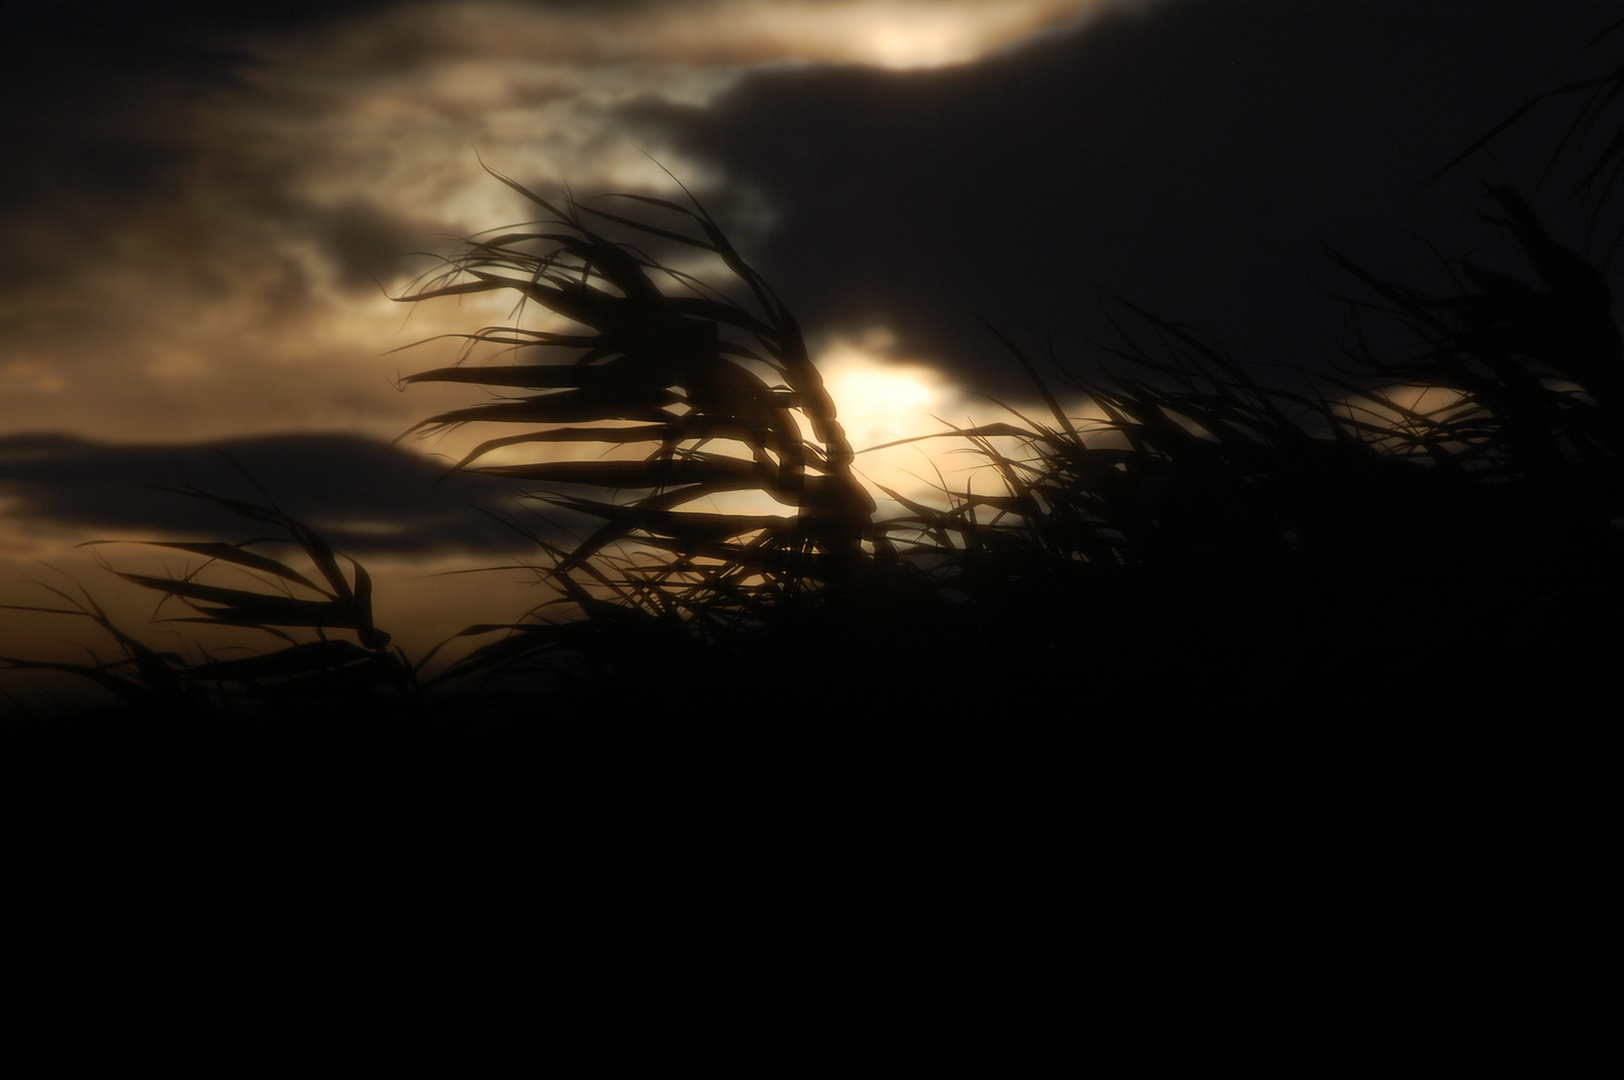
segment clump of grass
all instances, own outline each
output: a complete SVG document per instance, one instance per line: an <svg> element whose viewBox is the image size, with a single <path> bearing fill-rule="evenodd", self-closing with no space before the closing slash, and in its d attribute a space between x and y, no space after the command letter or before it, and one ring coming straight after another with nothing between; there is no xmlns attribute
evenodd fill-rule
<svg viewBox="0 0 1624 1080"><path fill-rule="evenodd" d="M143 541L143 546L201 556L198 566L163 576L113 570L120 579L160 594L159 611L170 601L178 602L189 614L165 617L166 622L255 631L280 642L281 646L239 657L219 656L201 647L201 658L152 649L118 627L82 587L78 596L53 586L42 586L67 606L59 607L4 605L8 609L89 619L117 643L122 657L79 664L0 657L11 668L62 672L88 679L141 713L178 718L207 714L237 700L305 710L313 705L411 700L417 694L415 670L372 619L372 581L361 563L335 552L313 529L277 508L188 489L181 493L213 502L247 519L276 529L278 534L232 543L213 541ZM305 554L311 572L251 549L269 544L293 545ZM255 582L252 588L220 584L218 570L227 567ZM339 560L350 563L347 577Z"/></svg>
<svg viewBox="0 0 1624 1080"><path fill-rule="evenodd" d="M1551 478L1580 464L1615 460L1624 446L1624 343L1612 315L1612 293L1603 271L1550 237L1527 202L1509 185L1496 185L1488 193L1500 212L1483 214L1486 222L1507 233L1534 274L1532 282L1462 262L1455 270L1459 291L1452 295L1434 295L1378 279L1344 259L1339 262L1416 331L1418 345L1411 356L1389 361L1361 348L1358 368L1366 382L1437 387L1455 395L1443 408L1407 415L1406 435L1434 464L1482 473L1488 478Z"/></svg>
<svg viewBox="0 0 1624 1080"><path fill-rule="evenodd" d="M1408 322L1418 345L1404 356L1379 356L1357 335L1339 371L1299 370L1289 386L1273 385L1193 331L1128 305L1140 328L1105 350L1117 370L1087 377L1057 366L1046 378L1013 341L997 336L1030 376L1048 414L941 433L964 442L998 480L998 491L942 490L929 504L883 488L905 511L882 522L850 473L851 453L805 354L794 320L701 211L638 196L643 204L698 228L703 238L571 202L559 208L513 185L555 215L554 229L507 233L471 248L415 299L508 289L591 332L571 334L488 327L471 341L571 358L436 369L411 378L498 387L509 397L427 419L425 430L478 421L524 425L522 433L484 441L456 468L541 482L534 499L596 518L600 527L571 549L538 538L551 577L588 618L584 624L524 623L470 629L510 635L475 651L461 670L495 670L597 652L677 685L711 662L690 647L774 620L805 619L827 637L869 641L880 608L912 612L911 632L957 664L971 653L996 666L1022 663L1031 648L1082 648L1129 685L1157 662L1081 623L1109 624L1125 639L1223 642L1204 671L1245 670L1245 653L1273 653L1303 695L1339 656L1367 655L1367 643L1393 639L1394 611L1420 611L1459 659L1482 645L1486 626L1508 629L1554 595L1564 603L1605 576L1618 548L1624 362L1605 274L1551 237L1530 205L1509 185L1490 187L1484 221L1507 237L1532 273L1528 278L1459 263L1456 292L1431 294L1382 280L1344 259L1340 265L1375 298L1349 302ZM758 311L718 298L692 278L593 230L588 216L714 255L751 289ZM625 460L488 465L486 456L518 446L578 441L642 450ZM795 517L700 513L691 504L713 492L762 490L796 511ZM1060 407L1054 380L1090 401L1106 421L1082 426ZM827 653L798 638L784 653L794 660ZM570 487L619 489L615 500L559 492Z"/></svg>
<svg viewBox="0 0 1624 1080"><path fill-rule="evenodd" d="M452 470L526 482L537 513L590 524L571 540L563 527L534 530L538 567L576 617L539 607L519 622L475 625L458 636L490 639L453 665L442 681L510 675L525 708L535 687L635 673L654 695L678 695L767 663L776 674L750 676L764 691L828 674L847 683L899 653L954 674L980 667L987 687L1067 658L1132 700L1177 653L1195 688L1225 680L1272 684L1272 708L1399 666L1478 665L1514 635L1531 665L1581 645L1579 631L1551 629L1594 600L1618 596L1624 528L1624 355L1605 272L1549 234L1532 205L1508 184L1490 186L1483 218L1523 260L1522 276L1458 262L1452 292L1414 290L1338 260L1365 295L1348 303L1407 323L1416 342L1406 353L1380 356L1356 333L1337 372L1305 368L1278 386L1190 329L1132 307L1098 374L1042 372L1015 343L993 332L1028 373L1046 412L930 436L960 440L997 480L996 491L942 488L931 502L883 489L904 511L881 522L794 317L701 206L637 195L551 201L498 176L548 217L474 240L402 301L511 293L513 320L466 334L462 360L403 380L482 387L493 399L427 417L412 434L495 425ZM254 575L272 591L229 588L186 575L122 577L189 606L187 621L261 629L283 644L263 656L193 661L147 649L115 628L89 598L57 597L119 641L122 660L56 666L134 700L193 701L205 685L268 699L416 693L415 670L372 624L365 570L346 576L324 541L274 507L214 500L291 537L316 569L309 575L238 544L161 544ZM1556 92L1590 94L1570 141L1602 120L1624 82L1618 72ZM1105 421L1081 425L1062 409L1054 383L1087 398ZM696 256L726 276L737 297L678 263ZM724 511L709 501L743 494L770 508ZM533 306L568 326L533 330L521 318ZM585 447L596 456L559 461L548 452ZM1621 135L1603 149L1602 166L1619 161Z"/></svg>
<svg viewBox="0 0 1624 1080"><path fill-rule="evenodd" d="M934 435L964 441L998 482L990 492L941 486L934 502L887 493L908 511L886 524L904 557L989 625L976 637L981 656L1012 673L1070 655L1103 710L1188 707L1209 715L1219 700L1253 715L1341 717L1369 735L1391 721L1410 739L1459 736L1468 719L1482 740L1506 721L1532 722L1552 684L1583 685L1605 668L1599 622L1624 596L1623 350L1604 270L1555 240L1515 189L1495 185L1483 217L1524 261L1522 275L1456 264L1454 292L1422 293L1339 261L1369 295L1349 303L1410 325L1415 345L1399 355L1377 355L1359 333L1337 372L1304 367L1285 385L1273 385L1191 330L1127 305L1141 330L1118 323L1121 342L1104 350L1117 370L1087 375L1057 365L1044 376L1012 341L1002 342L1028 373L1048 413ZM1086 398L1105 421L1075 422L1057 403L1055 382Z"/></svg>
<svg viewBox="0 0 1624 1080"><path fill-rule="evenodd" d="M467 334L468 346L497 345L509 363L462 363L409 375L404 381L470 384L492 390L497 400L430 416L412 430L424 435L470 424L516 426L522 430L480 442L453 469L537 483L528 496L537 504L596 524L571 547L535 536L546 562L539 569L567 600L605 626L647 635L651 622L682 632L718 633L757 619L765 605L818 590L859 571L875 504L851 471L853 454L794 318L696 200L689 207L641 195L617 196L652 212L658 225L570 198L557 205L505 177L498 177L552 219L472 241L441 274L403 298L411 301L509 291L518 300L514 323ZM578 648L582 633L539 619L504 627L512 636L474 652L458 670L504 666L526 656ZM635 239L711 256L749 296L743 302L601 230L618 227ZM495 461L498 454L572 444L597 447L594 460ZM742 492L764 495L780 510L721 512L707 508L710 499ZM538 306L579 328L568 332L527 329L518 320L527 305Z"/></svg>
<svg viewBox="0 0 1624 1080"><path fill-rule="evenodd" d="M58 661L39 661L13 657L0 657L0 663L12 670L52 671L73 675L101 687L125 706L143 715L168 715L183 718L192 716L199 708L195 689L184 682L182 676L189 663L177 653L155 651L117 626L89 593L80 588L77 597L66 590L40 582L40 586L67 606L1 605L4 609L39 614L63 615L92 622L114 641L123 655L106 661L86 645L89 663L80 664Z"/></svg>

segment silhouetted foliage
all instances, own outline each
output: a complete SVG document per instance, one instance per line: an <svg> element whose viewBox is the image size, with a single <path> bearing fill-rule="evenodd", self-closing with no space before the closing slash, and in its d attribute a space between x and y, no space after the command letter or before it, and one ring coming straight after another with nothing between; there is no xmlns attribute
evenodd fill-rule
<svg viewBox="0 0 1624 1080"><path fill-rule="evenodd" d="M218 712L230 698L298 710L336 701L412 697L416 694L415 673L402 655L389 650L390 635L373 625L371 578L360 564L334 552L316 531L272 505L261 505L190 490L188 495L214 502L252 521L275 527L279 535L237 542L151 542L145 545L201 557L203 562L180 573L160 576L115 571L118 577L181 604L191 614L170 616L164 621L248 629L285 643L272 651L226 657L154 651L118 627L81 587L79 597L57 587L47 587L66 607L5 606L9 609L89 618L119 645L123 658L80 665L4 658L11 667L62 671L85 677L117 696L127 706L160 719L181 719ZM302 550L320 583L286 562L251 550L255 546L290 543ZM239 573L232 585L222 584L218 571L229 568ZM338 561L344 557L352 567L347 579ZM307 640L296 639L289 631L307 631ZM328 635L335 631L354 636L354 641ZM243 578L257 586L243 589Z"/></svg>
<svg viewBox="0 0 1624 1080"><path fill-rule="evenodd" d="M518 622L472 626L458 637L488 639L426 687L460 705L516 716L642 711L687 723L714 713L720 688L742 700L791 699L760 710L759 723L828 722L841 701L867 716L989 710L1031 680L1051 695L1080 680L1091 700L1086 723L1103 730L1149 710L1201 713L1209 733L1255 718L1341 715L1351 726L1400 710L1417 737L1477 703L1529 708L1552 667L1600 663L1592 620L1618 600L1624 500L1624 356L1605 272L1552 236L1524 196L1504 182L1488 188L1483 219L1521 258L1522 276L1466 262L1451 265L1454 291L1412 289L1338 259L1361 293L1350 304L1409 326L1414 348L1382 355L1358 335L1335 371L1306 365L1291 388L1271 384L1192 330L1127 305L1106 373L1035 365L1016 343L993 332L1028 373L1048 415L942 431L978 455L999 491L942 490L928 502L885 491L904 511L885 520L853 472L853 453L791 313L700 206L626 194L624 214L599 201L548 200L502 177L548 219L473 240L405 301L512 292L514 321L468 333L464 360L404 380L484 387L494 399L427 417L414 434L492 423L508 432L482 440L453 470L527 482L537 511L591 524L573 544L536 536L536 569L575 610L537 609ZM188 606L191 621L262 629L286 643L264 656L192 659L152 651L114 627L92 601L53 592L120 643L122 660L50 667L84 676L130 701L196 702L206 686L270 700L420 701L415 669L371 623L368 575L354 560L349 578L322 538L273 507L214 500L289 534L316 567L316 578L238 544L196 542L161 545L260 576L261 589L228 588L197 576L120 576ZM1616 72L1553 92L1589 94L1572 138L1600 122L1624 83ZM1585 181L1609 193L1620 140L1613 137ZM1083 395L1106 419L1085 423L1067 415L1055 387ZM708 498L755 495L755 510L705 509ZM546 452L584 445L593 456L561 459ZM705 275L715 271L745 294L735 299ZM526 309L544 312L549 330L524 325ZM697 255L707 270L673 265Z"/></svg>
<svg viewBox="0 0 1624 1080"><path fill-rule="evenodd" d="M509 291L521 301L512 325L474 331L464 360L405 380L484 387L495 399L430 416L413 431L499 424L454 470L528 483L531 506L565 526L535 530L535 569L563 598L515 622L469 626L452 642L480 644L435 676L374 625L368 572L267 497L251 502L191 491L272 535L155 544L191 562L169 573L113 572L153 596L170 625L247 632L268 650L155 649L115 623L86 590L50 586L42 611L98 628L118 650L77 664L0 657L4 667L66 673L117 699L112 707L22 718L0 746L1 859L21 895L73 898L90 926L142 895L230 936L304 919L331 934L377 918L414 965L421 927L481 928L501 901L523 908L513 939L595 938L549 905L571 896L614 937L687 904L718 920L789 895L808 906L795 935L845 906L872 938L949 916L918 935L957 966L967 942L1048 957L1074 932L1126 941L1135 968L1175 921L1254 950L1294 919L1316 963L1327 932L1383 925L1425 933L1482 920L1468 947L1500 957L1533 896L1556 897L1566 926L1596 853L1614 782L1591 765L1610 729L1624 563L1624 357L1605 271L1557 240L1522 193L1489 187L1483 222L1519 259L1515 268L1452 263L1453 289L1416 289L1342 260L1359 314L1408 326L1411 347L1392 351L1354 333L1337 368L1310 365L1280 386L1194 331L1129 305L1102 363L1038 366L1015 341L992 334L1028 373L1043 410L926 437L967 450L981 473L880 517L791 314L699 206L631 196L634 214L524 193L552 219L473 241L408 300ZM887 921L870 917L875 895L898 887L910 900ZM689 267L697 254L746 294L736 301ZM357 889L378 898L359 918L332 900ZM253 921L221 888L271 904ZM742 511L705 507L711 496L755 498ZM1605 107L1624 81L1586 84ZM1086 422L1061 404L1076 394L1091 404ZM590 461L548 454L586 445ZM528 329L526 307L554 320Z"/></svg>

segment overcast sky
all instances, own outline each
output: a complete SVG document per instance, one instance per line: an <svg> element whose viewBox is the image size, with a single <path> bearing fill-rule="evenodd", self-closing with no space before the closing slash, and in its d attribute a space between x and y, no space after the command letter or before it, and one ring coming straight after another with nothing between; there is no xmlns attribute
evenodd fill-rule
<svg viewBox="0 0 1624 1080"><path fill-rule="evenodd" d="M390 299L456 237L529 217L479 161L539 190L675 192L663 165L702 199L800 317L824 365L857 444L910 428L927 411L964 415L959 388L1019 399L1022 390L981 318L1084 369L1097 360L1111 293L1202 330L1246 360L1314 363L1334 354L1347 316L1318 289L1346 286L1324 254L1333 248L1389 273L1425 273L1431 244L1454 256L1485 244L1470 200L1486 178L1534 186L1537 160L1569 117L1558 109L1536 113L1509 138L1415 196L1414 185L1537 92L1616 64L1617 44L1576 55L1616 14L1616 3L1461 0L690 0L166 4L35 4L0 44L0 490L0 555L44 557L77 536L182 526L182 511L110 493L219 475L215 446L254 457L258 477L287 493L318 459L358 490L402 492L416 482L425 445L359 455L345 439L390 440L428 413L469 399L453 390L393 389L395 375L448 362L446 350L390 351L438 332L475 329L491 311L446 305L412 311ZM435 511L378 496L352 540L355 551L496 551L499 531L447 527ZM354 496L288 497L335 528L356 515Z"/></svg>

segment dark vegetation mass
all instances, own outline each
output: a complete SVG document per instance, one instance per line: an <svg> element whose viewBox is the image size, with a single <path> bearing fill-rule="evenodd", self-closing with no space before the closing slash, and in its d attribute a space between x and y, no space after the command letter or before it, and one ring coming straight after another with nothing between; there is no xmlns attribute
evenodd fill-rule
<svg viewBox="0 0 1624 1080"><path fill-rule="evenodd" d="M160 544L198 560L186 574L121 577L184 607L184 619L263 631L268 652L194 656L156 650L108 619L87 592L60 589L60 612L98 627L121 651L114 659L47 665L97 683L119 703L69 716L18 718L35 760L91 762L107 806L177 784L172 825L253 804L314 834L356 829L358 806L393 822L393 843L484 850L517 837L618 853L976 853L1007 862L1089 835L1241 829L1313 846L1306 832L1355 818L1402 833L1417 801L1446 799L1485 756L1586 752L1610 706L1624 539L1624 359L1606 269L1551 235L1530 198L1504 182L1485 187L1483 228L1514 262L1449 261L1454 291L1421 291L1344 263L1350 308L1407 328L1409 347L1379 352L1363 335L1277 384L1190 329L1124 305L1120 340L1086 369L1035 359L990 329L1028 372L1045 410L945 433L1000 481L922 502L888 491L904 512L879 517L793 315L699 207L638 196L553 203L507 180L548 220L474 242L407 300L499 291L568 320L568 330L527 330L522 319L471 333L467 362L407 377L487 389L487 400L425 419L421 431L490 424L493 434L455 468L532 485L534 565L563 599L515 624L470 627L452 664L404 656L373 621L368 573L274 504L191 493L238 511L257 539ZM1624 165L1617 73L1559 90L1529 108L1580 106L1559 154L1605 139L1574 197L1605 209ZM1376 767L1406 794L1361 801L1347 778ZM778 509L723 512L707 500L739 492L767 493ZM728 272L733 292L681 270L697 253ZM1509 796L1476 825L1516 832L1520 804ZM1109 419L1085 426L1059 403L1082 394Z"/></svg>

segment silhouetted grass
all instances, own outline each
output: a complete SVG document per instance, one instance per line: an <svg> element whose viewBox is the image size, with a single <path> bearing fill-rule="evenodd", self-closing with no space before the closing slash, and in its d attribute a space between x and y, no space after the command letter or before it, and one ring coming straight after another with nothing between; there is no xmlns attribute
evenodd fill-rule
<svg viewBox="0 0 1624 1080"><path fill-rule="evenodd" d="M1064 414L1030 362L1007 342L1049 404L1049 423L1015 414L1011 422L947 433L970 441L1002 483L996 494L941 491L945 504L909 502L907 549L974 606L1085 646L1078 668L1117 686L1124 708L1155 694L1206 714L1210 731L1223 732L1235 710L1260 710L1338 732L1384 728L1409 743L1533 736L1568 722L1551 714L1549 699L1595 690L1614 638L1608 613L1623 596L1624 480L1620 465L1624 355L1604 274L1547 235L1531 208L1509 187L1489 191L1498 213L1483 217L1516 245L1530 279L1460 264L1455 294L1432 295L1384 281L1341 259L1381 315L1408 321L1416 345L1400 358L1377 357L1359 338L1340 375L1318 375L1322 395L1270 386L1189 330L1134 309L1142 338L1112 349L1127 370L1091 378L1059 370L1055 375L1109 418L1083 432ZM1149 655L1069 624L1113 624ZM1179 676L1155 687L1158 670Z"/></svg>
<svg viewBox="0 0 1624 1080"><path fill-rule="evenodd" d="M900 699L930 692L897 672L954 671L983 703L1001 696L1009 672L1032 666L1049 677L1074 664L1112 710L1128 709L1172 653L1185 676L1162 692L1200 708L1227 681L1253 684L1250 712L1310 711L1323 682L1351 663L1350 682L1398 681L1406 695L1446 660L1461 685L1488 674L1486 626L1505 636L1590 608L1614 587L1620 536L1624 366L1604 275L1550 237L1516 192L1497 186L1486 221L1513 241L1533 279L1459 265L1455 294L1424 294L1341 263L1373 299L1356 302L1411 324L1417 345L1402 357L1376 357L1360 339L1321 394L1269 386L1197 333L1128 306L1111 375L1083 376L1056 366L1047 377L1007 338L1049 414L942 433L965 444L1001 490L943 490L929 504L886 490L905 512L881 522L851 472L852 455L789 314L701 212L650 199L652 209L698 226L702 239L597 210L607 221L716 255L756 301L756 314L588 227L579 204L548 209L558 231L511 232L475 244L413 299L505 289L587 328L585 334L488 327L470 338L516 351L514 362L438 368L406 379L468 383L503 391L501 399L429 417L422 430L482 422L517 425L520 432L483 441L454 468L536 482L530 497L600 523L572 548L538 538L539 569L577 609L576 616L470 627L463 636L495 635L430 686L517 715L556 709L591 715L608 701L649 710L729 684L763 695L813 677L789 709L816 723L831 693L883 698L894 677L910 680ZM370 622L370 579L354 560L351 582L319 536L277 509L203 495L293 539L322 582L238 543L160 544L260 578L271 591L226 587L198 576L119 576L188 606L180 621L258 629L286 643L266 655L196 660L152 651L113 626L88 598L62 611L96 621L126 653L111 663L45 665L90 679L126 699L195 707L204 687L268 701L410 699L419 694L413 667ZM636 452L613 460L489 462L498 450L584 441ZM695 510L710 495L742 491L772 498L784 514ZM1049 384L1083 396L1106 418L1083 426L1069 418ZM1416 657L1399 644L1406 622L1432 640ZM562 353L566 362L530 361L522 350ZM1562 632L1560 648L1576 648L1585 635ZM1514 665L1528 675L1538 662L1527 652Z"/></svg>
<svg viewBox="0 0 1624 1080"><path fill-rule="evenodd" d="M165 576L112 571L125 581L162 594L162 606L172 600L190 614L166 616L165 622L247 630L275 638L282 646L244 656L217 656L200 644L196 656L154 651L117 626L83 588L77 597L61 588L41 584L66 607L3 605L6 609L89 619L118 645L122 658L85 664L0 658L12 668L63 672L88 679L144 715L175 720L216 715L234 699L285 710L311 708L325 702L412 698L416 693L415 673L403 655L389 650L390 635L373 625L371 578L360 564L334 552L313 529L277 508L195 491L185 493L218 504L251 521L274 527L279 534L237 542L152 542L142 545L202 557L200 565ZM309 562L314 578L283 561L250 549L268 544L295 545ZM223 567L238 571L233 585L221 584ZM349 561L352 573L347 579L339 560ZM245 577L257 587L239 587Z"/></svg>
<svg viewBox="0 0 1624 1080"><path fill-rule="evenodd" d="M504 179L550 219L473 241L407 301L507 291L569 327L490 326L467 336L470 349L497 349L405 380L481 386L495 399L429 416L415 433L492 423L510 432L481 440L453 469L530 482L535 506L594 524L571 544L536 531L536 568L574 608L464 630L483 644L430 680L372 624L367 573L276 507L205 496L293 540L314 570L215 540L159 544L206 561L181 575L119 575L186 608L178 621L262 631L280 644L263 655L195 658L151 649L114 624L90 598L54 588L63 616L90 621L116 641L121 658L76 665L5 661L83 676L142 712L207 717L243 698L399 743L383 778L375 754L315 740L339 766L343 809L414 800L443 782L449 822L485 821L505 843L543 808L583 836L667 851L707 842L721 850L889 859L896 850L1017 861L1066 843L1080 816L1131 803L1126 845L1187 829L1233 851L1236 831L1280 832L1281 846L1318 844L1288 816L1309 807L1335 830L1379 825L1393 843L1419 791L1477 792L1455 768L1472 755L1588 746L1603 729L1624 586L1624 355L1604 271L1550 236L1532 205L1507 184L1490 188L1484 220L1521 258L1522 275L1456 263L1453 292L1414 290L1341 259L1364 315L1408 325L1413 347L1382 356L1356 335L1335 370L1310 367L1278 386L1190 329L1131 307L1101 365L1039 368L1016 343L992 332L1029 374L1044 411L930 437L956 441L980 463L983 481L924 500L885 490L903 511L880 520L793 316L700 207L632 195L626 215L574 200L552 203ZM1378 765L1404 793L1382 809L1351 801L1360 775ZM740 301L670 262L697 253L745 292ZM1067 414L1060 396L1084 396L1105 419L1082 423ZM716 510L705 500L743 493L777 509ZM203 578L220 569L256 576L253 589ZM586 445L599 457L557 461L546 450ZM1602 108L1621 83L1589 84Z"/></svg>
<svg viewBox="0 0 1624 1080"><path fill-rule="evenodd" d="M444 273L407 297L412 301L502 291L575 323L583 332L558 333L504 325L469 334L469 345L495 344L516 353L516 363L463 364L410 375L404 382L453 382L483 386L499 394L498 400L429 417L413 431L431 433L467 424L518 425L520 433L483 440L455 469L538 483L530 498L600 523L592 534L566 551L539 540L548 579L576 606L605 625L628 626L652 620L703 628L748 621L758 605L854 572L873 502L851 472L852 453L794 319L758 273L747 265L696 201L691 208L643 196L623 196L671 223L634 219L570 199L560 207L501 177L553 220L471 242ZM748 305L597 230L591 221L621 227L632 235L706 253L747 290ZM579 633L537 621L513 628L513 636L464 660L464 670L507 663ZM498 451L581 443L620 453L608 459L491 463ZM763 494L783 510L720 514L703 508L714 497L743 491Z"/></svg>

